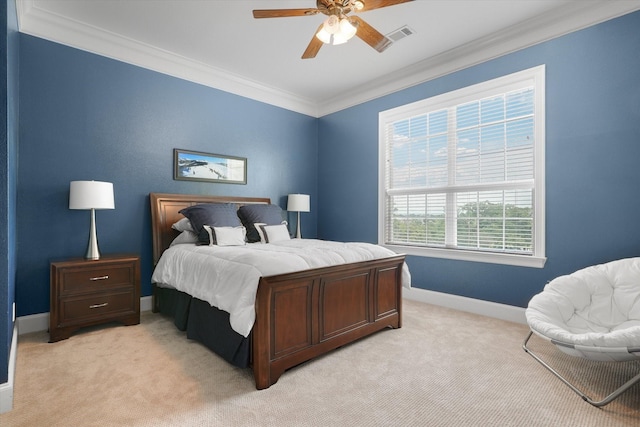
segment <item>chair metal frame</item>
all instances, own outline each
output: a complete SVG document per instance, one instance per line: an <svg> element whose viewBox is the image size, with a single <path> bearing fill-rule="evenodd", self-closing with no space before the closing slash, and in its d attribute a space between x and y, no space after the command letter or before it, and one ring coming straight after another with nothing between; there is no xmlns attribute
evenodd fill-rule
<svg viewBox="0 0 640 427"><path fill-rule="evenodd" d="M522 345L524 351L530 355L543 366L558 378L572 390L580 396L583 400L596 407L601 407L606 405L618 397L632 386L640 381L640 372L608 395L603 400L596 401L589 397L538 356L531 349L526 346L534 332L530 331ZM557 346L563 346L569 348L580 350L587 350L583 345L581 349L574 345L550 339L551 343ZM626 351L640 359L640 347L638 348L627 348ZM602 349L593 347L593 350ZM606 353L606 348L603 349ZM590 360L587 356L586 359Z"/></svg>

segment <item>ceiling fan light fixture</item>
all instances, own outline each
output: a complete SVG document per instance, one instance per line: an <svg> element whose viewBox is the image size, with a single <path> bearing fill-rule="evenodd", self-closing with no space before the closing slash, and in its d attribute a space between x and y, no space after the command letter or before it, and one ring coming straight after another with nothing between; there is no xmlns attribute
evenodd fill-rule
<svg viewBox="0 0 640 427"><path fill-rule="evenodd" d="M328 31L324 25L316 35L317 38L326 44L339 45L345 43L349 40L355 35L357 31L357 27L352 24L347 18L344 18L339 21L338 31L332 33Z"/></svg>
<svg viewBox="0 0 640 427"><path fill-rule="evenodd" d="M322 14L327 17L320 25L302 55L302 59L315 58L323 44L340 44L345 43L356 35L372 48L379 52L383 52L393 41L388 38L358 16L350 16L351 12L369 11L414 1L413 0L316 0L316 8L280 9L253 9L253 18L269 18L307 16Z"/></svg>
<svg viewBox="0 0 640 427"><path fill-rule="evenodd" d="M345 43L353 37L356 33L357 27L352 24L347 18L342 18L340 21L340 31L333 35L333 45L337 45Z"/></svg>
<svg viewBox="0 0 640 427"><path fill-rule="evenodd" d="M316 34L316 37L324 43L326 44L330 44L331 42L331 37L332 35L323 28Z"/></svg>
<svg viewBox="0 0 640 427"><path fill-rule="evenodd" d="M339 32L341 28L340 27L340 21L337 15L330 15L325 21L323 25L323 30L330 34L335 34Z"/></svg>
<svg viewBox="0 0 640 427"><path fill-rule="evenodd" d="M333 35L332 45L338 45L346 43L349 40L344 35L340 33L337 33Z"/></svg>
<svg viewBox="0 0 640 427"><path fill-rule="evenodd" d="M343 18L340 22L340 34L346 38L346 41L350 39L355 35L357 31L357 27L351 23L349 19L347 18Z"/></svg>
<svg viewBox="0 0 640 427"><path fill-rule="evenodd" d="M325 44L330 44L337 45L345 43L355 35L358 28L350 22L348 18L344 17L341 19L336 15L330 15L325 21L322 27L315 36Z"/></svg>

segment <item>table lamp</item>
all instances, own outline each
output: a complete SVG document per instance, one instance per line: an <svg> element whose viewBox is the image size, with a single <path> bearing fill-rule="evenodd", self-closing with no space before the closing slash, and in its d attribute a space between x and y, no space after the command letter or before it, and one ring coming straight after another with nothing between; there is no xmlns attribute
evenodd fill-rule
<svg viewBox="0 0 640 427"><path fill-rule="evenodd" d="M310 212L310 199L309 195L303 194L288 194L288 200L287 211L297 212L296 238L301 238L301 233L300 212Z"/></svg>
<svg viewBox="0 0 640 427"><path fill-rule="evenodd" d="M70 185L69 202L69 209L91 210L91 219L89 241L86 253L85 258L91 260L97 260L101 257L98 247L95 220L95 209L115 209L114 200L113 184L108 182L94 181L71 181Z"/></svg>

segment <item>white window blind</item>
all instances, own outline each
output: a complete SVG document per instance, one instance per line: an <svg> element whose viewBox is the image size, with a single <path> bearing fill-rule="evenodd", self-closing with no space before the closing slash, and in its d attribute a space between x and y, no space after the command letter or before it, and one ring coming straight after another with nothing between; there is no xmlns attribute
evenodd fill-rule
<svg viewBox="0 0 640 427"><path fill-rule="evenodd" d="M380 170L379 243L406 253L541 267L544 263L544 67L541 66L380 113Z"/></svg>

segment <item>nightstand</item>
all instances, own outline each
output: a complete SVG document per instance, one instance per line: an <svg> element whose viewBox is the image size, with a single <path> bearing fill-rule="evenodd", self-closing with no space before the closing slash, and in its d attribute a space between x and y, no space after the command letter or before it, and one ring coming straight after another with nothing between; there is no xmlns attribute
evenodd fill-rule
<svg viewBox="0 0 640 427"><path fill-rule="evenodd" d="M102 257L98 260L73 259L50 263L50 319L49 324L50 342L55 342L67 338L79 328L108 322L117 321L127 325L140 324L140 263L138 255L112 255Z"/></svg>

